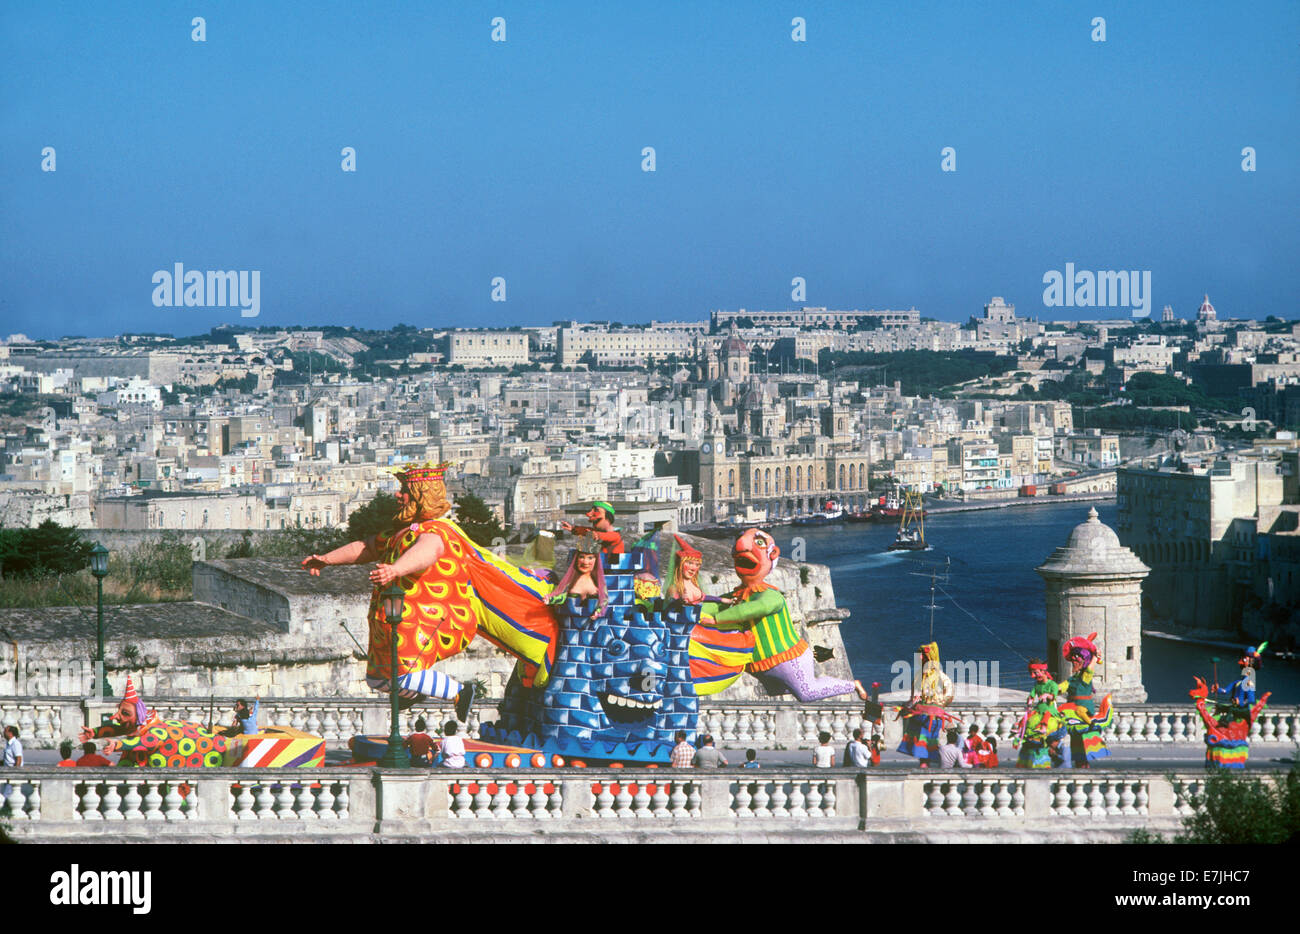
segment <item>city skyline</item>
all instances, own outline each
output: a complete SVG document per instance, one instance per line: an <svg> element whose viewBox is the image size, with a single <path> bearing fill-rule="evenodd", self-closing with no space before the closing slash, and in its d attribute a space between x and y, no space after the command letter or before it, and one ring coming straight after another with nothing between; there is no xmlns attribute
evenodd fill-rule
<svg viewBox="0 0 1300 934"><path fill-rule="evenodd" d="M913 309L940 321L966 321L996 294L1040 322L1127 317L1131 306L1069 288L1052 304L1052 276L1062 270L1127 272L1154 319L1165 304L1187 321L1208 292L1223 318L1294 317L1300 235L1292 210L1300 190L1290 155L1300 147L1294 47L1300 7L1267 3L1247 17L1213 4L1033 11L1009 5L971 10L935 5L898 11L811 4L708 5L676 14L644 6L612 11L566 3L542 10L504 3L452 11L359 11L338 3L302 10L54 9L0 11L4 82L11 90L0 123L0 204L9 234L0 244L2 330L44 339L140 332L200 335L214 326L525 327L568 321L704 320L713 309ZM187 271L244 273L230 294L185 305L180 285L159 283L178 263Z"/></svg>

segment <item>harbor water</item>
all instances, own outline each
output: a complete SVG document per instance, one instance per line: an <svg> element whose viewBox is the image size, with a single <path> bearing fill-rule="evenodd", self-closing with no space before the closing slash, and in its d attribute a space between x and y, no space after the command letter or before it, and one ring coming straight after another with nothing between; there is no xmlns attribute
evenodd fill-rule
<svg viewBox="0 0 1300 934"><path fill-rule="evenodd" d="M1034 569L1067 540L1073 527L1086 520L1090 503L1041 504L928 516L925 537L932 548L923 552L889 552L898 528L890 524L844 524L807 528L781 527L773 530L785 556L796 555L797 539L802 539L803 560L830 567L837 604L852 612L840 629L854 672L866 685L878 680L884 692L908 683L916 647L931 640L931 621L943 662L957 661L992 678L995 662L1000 687L1027 690L1027 658L1046 655L1044 582ZM1143 680L1152 703L1188 703L1187 691L1194 686L1193 675L1212 678L1211 658L1217 656L1220 681L1226 683L1236 678L1239 652L1143 636ZM1300 663L1267 659L1259 676L1260 691L1273 691L1272 704L1300 705ZM1114 528L1117 508L1113 502L1096 503L1101 521ZM932 571L935 598L931 609Z"/></svg>

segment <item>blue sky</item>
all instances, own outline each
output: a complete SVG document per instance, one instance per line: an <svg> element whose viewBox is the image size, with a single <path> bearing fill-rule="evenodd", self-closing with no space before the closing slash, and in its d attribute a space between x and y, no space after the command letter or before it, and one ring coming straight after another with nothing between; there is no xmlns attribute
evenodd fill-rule
<svg viewBox="0 0 1300 934"><path fill-rule="evenodd" d="M1223 316L1296 316L1300 281L1300 3L1155 3L494 3L488 4L208 3L96 5L10 2L0 8L0 332L49 337L143 331L198 333L218 324L523 325L563 320L703 318L711 308L790 309L793 277L807 280L805 304L844 308L914 307L938 319L964 320L996 293L1041 320L1122 315L1128 310L1044 308L1042 278L1048 270L1150 270L1154 303L1190 317L1207 291ZM155 308L151 276L180 262L189 270L259 270L261 315L242 319L237 308ZM506 42L491 42L493 16L505 17ZM193 16L206 18L206 42L191 40ZM356 149L356 172L341 171L343 146ZM956 172L941 171L943 147L956 149ZM641 171L644 146L655 147L656 172ZM793 18L805 19L807 42L791 41ZM1241 150L1256 150L1257 171L1243 172ZM40 170L45 146L55 148L56 171ZM491 301L496 276L506 279L506 302ZM1106 42L1093 41L1093 17L1105 18Z"/></svg>

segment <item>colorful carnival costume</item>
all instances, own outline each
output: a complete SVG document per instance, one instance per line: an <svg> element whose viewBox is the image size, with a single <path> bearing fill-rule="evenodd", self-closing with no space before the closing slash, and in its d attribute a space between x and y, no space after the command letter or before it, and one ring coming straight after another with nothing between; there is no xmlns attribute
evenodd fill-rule
<svg viewBox="0 0 1300 934"><path fill-rule="evenodd" d="M1095 643L1096 632L1086 637L1072 637L1062 648L1062 656L1071 663L1075 673L1061 687L1067 693L1067 702L1057 706L1069 729L1072 765L1087 768L1089 763L1110 756L1101 732L1113 725L1114 717L1109 694L1096 701L1093 685L1094 676L1093 667L1099 662L1099 651Z"/></svg>
<svg viewBox="0 0 1300 934"><path fill-rule="evenodd" d="M615 509L609 502L595 501L591 509L585 515L592 522L592 526L576 526L566 522L561 522L562 527L578 536L590 536L599 543L602 551L611 555L624 553L624 545L621 533L613 526L612 521L616 515Z"/></svg>
<svg viewBox="0 0 1300 934"><path fill-rule="evenodd" d="M921 671L915 680L912 701L899 713L904 714L904 736L897 749L899 753L919 759L925 767L930 761L939 762L939 740L946 722L955 720L944 709L954 698L955 690L951 679L941 671L937 642L921 645L919 651L923 659Z"/></svg>
<svg viewBox="0 0 1300 934"><path fill-rule="evenodd" d="M1226 688L1218 688L1216 693L1225 694L1233 705L1243 708L1249 708L1255 704L1256 694L1256 673L1262 666L1262 654L1268 643L1263 641L1258 648L1252 646L1247 647L1243 656L1239 661L1240 671L1239 679Z"/></svg>
<svg viewBox="0 0 1300 934"><path fill-rule="evenodd" d="M554 622L545 602L553 587L539 575L514 566L473 542L450 518L425 519L376 542L387 564L395 562L421 535L435 534L442 543L442 556L421 574L397 579L407 598L398 628L399 689L405 697L456 698L463 686L432 666L465 650L478 634L524 662L521 673L528 683L547 676L547 651L554 633ZM390 677L389 627L384 617L382 591L376 586L369 611L370 637L367 682L374 690L387 691Z"/></svg>
<svg viewBox="0 0 1300 934"><path fill-rule="evenodd" d="M391 632L384 613L382 591L395 581L405 593L404 613L396 626L399 694L408 701L456 698L458 718L465 719L474 691L432 666L465 650L479 634L520 660L520 674L529 684L546 679L553 654L554 619L546 603L553 585L539 574L519 568L472 541L447 515L450 511L444 480L445 464L426 464L394 471L402 482L398 530L369 542L355 542L324 555L311 555L302 564L313 575L326 566L380 560L370 578L375 584L368 615L370 630L367 682L374 690L387 692L390 684ZM403 573L393 566L418 547L416 571L407 557Z"/></svg>
<svg viewBox="0 0 1300 934"><path fill-rule="evenodd" d="M1035 683L1029 694L1028 705L1017 741L1020 747L1016 767L1029 768L1048 768L1052 766L1051 748L1054 743L1058 746L1067 739L1067 729L1056 703L1060 686L1051 680L1048 665L1039 659L1030 659L1029 672Z"/></svg>
<svg viewBox="0 0 1300 934"><path fill-rule="evenodd" d="M1204 681L1196 677L1197 687L1188 693L1195 700L1197 709L1206 728L1205 742L1207 747L1205 762L1207 769L1244 769L1249 755L1249 739L1252 725L1265 707L1271 693L1265 693L1253 707L1245 707L1230 703L1216 703L1215 715L1211 715L1207 710L1206 702L1209 691Z"/></svg>
<svg viewBox="0 0 1300 934"><path fill-rule="evenodd" d="M669 599L678 600L687 605L698 605L706 600L706 596L698 580L699 573L702 567L703 554L678 535L674 535L675 545L665 577L665 592Z"/></svg>
<svg viewBox="0 0 1300 934"><path fill-rule="evenodd" d="M196 723L174 719L162 719L153 711L146 708L129 676L125 697L111 723L93 730L82 730L83 741L93 738L110 738L121 753L118 766L188 768L222 766L227 742L225 737Z"/></svg>
<svg viewBox="0 0 1300 934"><path fill-rule="evenodd" d="M723 601L704 604L701 623L692 647L694 657L696 644L703 645L716 638L708 629L721 633L745 629L753 635L753 649L745 670L773 678L786 686L801 703L856 692L865 701L867 692L856 682L814 676L812 650L795 629L784 594L764 581L776 564L779 548L768 533L750 528L737 541L733 549L734 567L742 583ZM741 672L736 672L708 694L719 691L735 681ZM724 609L719 609L722 602L731 604ZM703 693L697 677L697 692Z"/></svg>

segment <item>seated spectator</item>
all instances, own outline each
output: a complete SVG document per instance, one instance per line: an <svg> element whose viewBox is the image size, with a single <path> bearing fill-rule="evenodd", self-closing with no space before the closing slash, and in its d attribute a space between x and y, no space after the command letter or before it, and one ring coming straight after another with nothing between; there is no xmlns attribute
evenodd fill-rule
<svg viewBox="0 0 1300 934"><path fill-rule="evenodd" d="M959 732L955 729L949 729L946 735L946 743L940 747L939 752L941 768L948 769L960 767L969 767L962 757L959 742Z"/></svg>
<svg viewBox="0 0 1300 934"><path fill-rule="evenodd" d="M92 741L88 741L82 744L83 755L74 763L78 767L108 767L114 765L111 761L103 756L99 755L96 750L96 744Z"/></svg>
<svg viewBox="0 0 1300 934"><path fill-rule="evenodd" d="M412 764L422 766L432 766L434 740L427 732L427 721L421 716L415 723L415 731L405 740L405 745L410 755Z"/></svg>
<svg viewBox="0 0 1300 934"><path fill-rule="evenodd" d="M724 767L729 764L724 755L714 747L714 741L711 735L706 734L703 738L703 744L693 757L693 766L700 768L715 768Z"/></svg>
<svg viewBox="0 0 1300 934"><path fill-rule="evenodd" d="M759 768L760 765L757 761L757 753L755 749L751 748L746 750L746 761L742 767L745 768Z"/></svg>
<svg viewBox="0 0 1300 934"><path fill-rule="evenodd" d="M813 754L813 761L815 766L819 768L831 768L834 761L834 751L830 744L832 738L830 733L822 731L819 735L819 746L815 747Z"/></svg>
<svg viewBox="0 0 1300 934"><path fill-rule="evenodd" d="M72 767L77 764L72 758L74 743L70 740L64 740L59 747L61 759L58 764L59 767Z"/></svg>
<svg viewBox="0 0 1300 934"><path fill-rule="evenodd" d="M458 723L454 720L449 720L444 725L444 735L440 745L442 759L441 766L448 768L466 768L466 748L463 738L457 735Z"/></svg>
<svg viewBox="0 0 1300 934"><path fill-rule="evenodd" d="M984 739L984 748L981 754L980 767L994 768L998 767L997 745L997 741L995 736L990 735Z"/></svg>
<svg viewBox="0 0 1300 934"><path fill-rule="evenodd" d="M862 741L863 731L855 728L852 735L852 739L846 748L843 764L848 767L865 768L871 766L871 753L869 749Z"/></svg>
<svg viewBox="0 0 1300 934"><path fill-rule="evenodd" d="M979 734L979 729L976 725L972 724L969 729L968 735L962 741L962 754L966 767L979 766L980 754L984 747L984 741Z"/></svg>
<svg viewBox="0 0 1300 934"><path fill-rule="evenodd" d="M670 766L674 768L689 768L693 766L695 750L687 741L687 732L678 730L675 735L676 743L670 754Z"/></svg>

